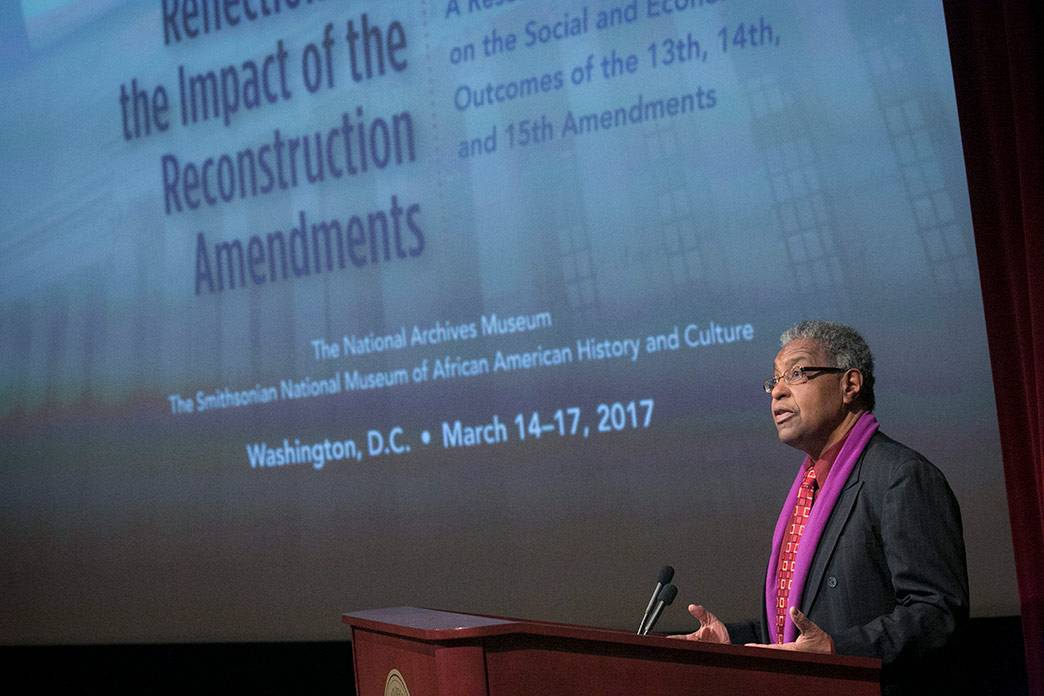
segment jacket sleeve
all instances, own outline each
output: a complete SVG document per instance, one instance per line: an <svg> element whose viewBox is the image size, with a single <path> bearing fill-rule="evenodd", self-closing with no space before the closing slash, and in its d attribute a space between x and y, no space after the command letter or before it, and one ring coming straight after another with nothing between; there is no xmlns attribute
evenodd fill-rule
<svg viewBox="0 0 1044 696"><path fill-rule="evenodd" d="M960 512L956 499L941 472L926 460L914 456L900 461L891 469L880 509L880 541L894 591L895 606L891 612L877 617L864 624L845 629L832 635L838 653L880 657L886 666L921 659L942 649L967 618L969 601L966 561Z"/></svg>

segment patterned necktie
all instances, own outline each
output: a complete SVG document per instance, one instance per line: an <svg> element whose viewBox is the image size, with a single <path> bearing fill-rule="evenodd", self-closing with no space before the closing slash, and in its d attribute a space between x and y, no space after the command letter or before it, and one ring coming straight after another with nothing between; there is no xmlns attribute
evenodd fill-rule
<svg viewBox="0 0 1044 696"><path fill-rule="evenodd" d="M779 557L779 565L777 569L777 594L775 640L780 644L784 642L784 632L787 610L787 602L791 588L791 584L799 543L813 504L815 493L818 487L814 467L810 466L800 487L790 525L783 539L783 545Z"/></svg>

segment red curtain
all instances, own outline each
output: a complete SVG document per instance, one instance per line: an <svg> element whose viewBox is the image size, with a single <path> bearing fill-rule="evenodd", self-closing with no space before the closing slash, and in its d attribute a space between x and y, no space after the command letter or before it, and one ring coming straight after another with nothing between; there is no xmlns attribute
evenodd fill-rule
<svg viewBox="0 0 1044 696"><path fill-rule="evenodd" d="M993 372L1020 599L1030 694L1044 696L1044 128L1041 86L1044 81L1044 10L1039 0L945 0L949 35Z"/></svg>

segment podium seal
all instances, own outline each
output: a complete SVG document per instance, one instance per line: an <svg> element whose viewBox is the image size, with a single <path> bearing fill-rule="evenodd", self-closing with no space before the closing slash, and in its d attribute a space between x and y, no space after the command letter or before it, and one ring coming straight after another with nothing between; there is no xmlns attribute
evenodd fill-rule
<svg viewBox="0 0 1044 696"><path fill-rule="evenodd" d="M384 696L410 696L408 688L402 675L397 669L393 669L387 674L384 690Z"/></svg>

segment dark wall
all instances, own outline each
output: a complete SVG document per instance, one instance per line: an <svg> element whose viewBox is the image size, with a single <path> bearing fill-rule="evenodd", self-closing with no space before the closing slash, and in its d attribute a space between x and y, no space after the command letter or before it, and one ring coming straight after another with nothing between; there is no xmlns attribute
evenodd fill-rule
<svg viewBox="0 0 1044 696"><path fill-rule="evenodd" d="M318 693L354 694L354 676L350 641L337 642L165 644L146 645L34 646L7 647L0 649L3 661L39 693L49 688L69 693L283 693L287 694ZM23 679L10 679L8 683L18 683Z"/></svg>

